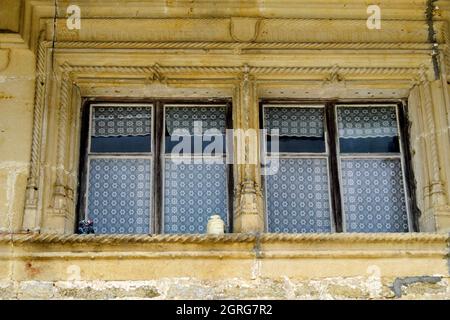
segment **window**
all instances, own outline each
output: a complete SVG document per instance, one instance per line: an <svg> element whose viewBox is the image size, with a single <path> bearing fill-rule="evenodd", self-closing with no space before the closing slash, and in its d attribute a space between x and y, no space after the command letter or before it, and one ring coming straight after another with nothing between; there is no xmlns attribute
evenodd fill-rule
<svg viewBox="0 0 450 320"><path fill-rule="evenodd" d="M227 116L226 106L220 105L199 107L186 105L182 106L176 105L165 105L165 138L164 167L164 232L169 233L205 233L208 217L217 213L229 226L228 215L228 206L229 200L227 194L228 182L225 141ZM184 140L186 144L180 144Z"/></svg>
<svg viewBox="0 0 450 320"><path fill-rule="evenodd" d="M406 162L403 147L399 116L399 106L395 104L331 104L315 105L263 103L262 108L262 123L267 132L266 154L268 166L264 169L267 221L268 232L310 233L315 232L405 232L414 229L410 213L405 171Z"/></svg>
<svg viewBox="0 0 450 320"><path fill-rule="evenodd" d="M220 215L229 228L230 224L230 206L231 166L226 163L225 131L229 123L230 106L226 104L168 104L159 101L149 104L103 104L99 103L88 105L86 109L84 131L88 132L84 145L85 155L81 165L82 169L79 207L81 214L80 219L93 219L95 233L102 234L190 233L205 233L208 217L214 214Z"/></svg>
<svg viewBox="0 0 450 320"><path fill-rule="evenodd" d="M263 113L265 127L268 131L268 160L275 172L270 172L266 177L267 222L268 232L288 232L293 233L316 232L331 232L331 218L328 167L328 151L326 146L324 125L325 113L324 106L313 106L265 105ZM275 150L274 140L279 142L279 149Z"/></svg>

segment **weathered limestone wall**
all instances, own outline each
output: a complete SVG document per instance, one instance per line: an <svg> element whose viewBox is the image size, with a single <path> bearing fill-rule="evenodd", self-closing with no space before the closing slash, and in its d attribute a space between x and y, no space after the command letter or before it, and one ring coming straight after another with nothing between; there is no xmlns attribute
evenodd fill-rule
<svg viewBox="0 0 450 320"><path fill-rule="evenodd" d="M0 237L0 294L0 298L75 298L79 299L100 298L208 299L219 298L235 299L254 298L293 299L450 299L448 252L448 237L444 235L428 234L381 235L348 235L344 234L328 235L257 235L236 234L220 236L191 235L139 236L74 236L48 235Z"/></svg>
<svg viewBox="0 0 450 320"><path fill-rule="evenodd" d="M58 0L58 11L53 0L0 0L0 299L55 298L229 298L332 299L336 298L385 299L450 299L449 256L450 206L450 85L450 1L436 0L432 21L426 20L427 0L378 0L382 13L382 30L366 29L367 3L362 0L286 0L209 2L149 0L124 4L124 0L106 1L104 6L85 0L76 1L82 10L82 29L69 31L66 27L66 9L71 1ZM82 98L137 98L154 97L229 98L233 100L233 121L236 128L258 128L258 98L322 99L408 99L411 128L411 144L417 188L417 200L421 213L419 230L431 233L399 235L266 235L234 234L215 239L201 236L84 237L73 235L74 209L79 136L79 112ZM242 166L235 167L235 232L261 231L265 228L259 168ZM435 79L432 60L436 43L441 74ZM435 39L429 39L430 24L434 27Z"/></svg>
<svg viewBox="0 0 450 320"><path fill-rule="evenodd" d="M16 42L15 38L0 33L0 232L16 232L21 230L24 206L26 182L29 171L30 150L32 135L32 124L34 104L34 82L35 58L33 52Z"/></svg>
<svg viewBox="0 0 450 320"><path fill-rule="evenodd" d="M292 280L287 277L278 279L268 278L260 278L253 280L231 279L212 281L208 281L191 278L170 278L151 281L58 281L54 282L46 281L0 281L0 299L166 299L258 299L299 299L303 300L318 299L330 300L337 299L446 299L450 299L449 278L431 277L390 278L377 281L369 277L347 277L321 278L309 280Z"/></svg>

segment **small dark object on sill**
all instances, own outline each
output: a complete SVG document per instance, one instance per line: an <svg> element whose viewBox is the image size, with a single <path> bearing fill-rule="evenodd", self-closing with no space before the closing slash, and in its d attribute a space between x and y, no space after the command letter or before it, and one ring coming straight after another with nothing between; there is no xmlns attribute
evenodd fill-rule
<svg viewBox="0 0 450 320"><path fill-rule="evenodd" d="M78 234L94 234L94 232L93 221L89 219L87 220L81 220L78 225Z"/></svg>

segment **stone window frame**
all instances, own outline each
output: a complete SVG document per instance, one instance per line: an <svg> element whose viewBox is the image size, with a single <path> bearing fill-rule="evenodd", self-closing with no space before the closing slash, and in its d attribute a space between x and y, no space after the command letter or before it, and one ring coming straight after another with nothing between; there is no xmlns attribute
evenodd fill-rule
<svg viewBox="0 0 450 320"><path fill-rule="evenodd" d="M349 91L365 88L369 93L373 88L370 83L381 80L404 98L408 98L412 110L412 122L411 141L420 141L413 145L415 155L413 161L417 182L417 201L422 213L420 219L420 231L436 231L438 219L447 219L449 207L443 176L447 174L441 163L443 156L438 146L437 125L433 114L424 110L437 109L437 113L442 112L443 106L436 102L435 88L442 79L433 82L433 68L423 64L409 67L329 66L250 65L245 63L223 66L199 65L172 65L163 61L146 65L130 65L114 63L107 65L94 65L91 60L71 62L73 58L62 53L55 56L52 47L52 41L45 41L45 33L41 33L37 48L37 69L30 172L27 183L25 209L22 226L23 231L51 233L72 233L75 220L75 207L77 176L77 148L79 144L79 117L81 102L85 99L105 97L106 89L96 85L108 82L124 96L136 95L130 87L145 85L152 94L165 87L167 97L182 96L210 98L212 85L219 88L213 96L231 98L233 105L233 128L259 129L258 110L258 99L275 98L279 94L302 85L316 88L317 97L353 98ZM245 145L245 141L234 141L235 156L242 156L245 164L234 166L234 232L264 232L264 210L259 166L247 163L250 150Z"/></svg>

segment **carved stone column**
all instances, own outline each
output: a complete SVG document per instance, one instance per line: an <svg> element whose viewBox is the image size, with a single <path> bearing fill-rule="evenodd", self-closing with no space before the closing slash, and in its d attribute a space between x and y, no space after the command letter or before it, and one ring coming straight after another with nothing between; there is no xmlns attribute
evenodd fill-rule
<svg viewBox="0 0 450 320"><path fill-rule="evenodd" d="M46 80L46 58L45 33L41 31L36 57L36 69L35 92L34 103L33 126L33 133L31 149L30 170L27 182L26 193L26 199L22 229L25 231L39 231L38 212L39 185L41 153L43 119L45 102Z"/></svg>
<svg viewBox="0 0 450 320"><path fill-rule="evenodd" d="M71 195L73 192L72 187L68 185L68 177L70 173L67 169L67 161L71 159L66 155L70 154L70 147L67 142L70 142L70 130L68 121L71 105L72 89L73 85L70 73L70 66L64 64L61 69L62 73L61 82L59 92L58 117L57 138L56 161L55 165L56 171L56 180L53 188L51 208L47 216L47 222L45 227L46 231L60 233L73 233L74 218L73 211L73 201Z"/></svg>
<svg viewBox="0 0 450 320"><path fill-rule="evenodd" d="M243 233L252 232L260 232L264 231L264 209L262 200L261 183L260 158L259 153L259 112L258 101L256 91L256 81L249 73L249 68L245 66L235 90L233 119L235 131L234 137L236 153L234 158L236 171L236 182L235 197L236 199L234 217L234 232L239 232Z"/></svg>
<svg viewBox="0 0 450 320"><path fill-rule="evenodd" d="M440 133L443 129L440 123L442 119L439 119L446 113L439 111L445 106L445 100L443 96L442 87L439 80L431 82L428 79L424 70L420 74L419 92L420 94L420 105L422 128L422 132L420 132L420 137L424 142L424 148L422 158L427 161L428 175L427 179L422 180L427 183L423 186L425 201L425 205L420 219L421 231L433 232L431 231L446 232L450 231L450 210L444 177L449 169L449 164L445 159L449 158L445 153L450 142L446 139L439 139Z"/></svg>

